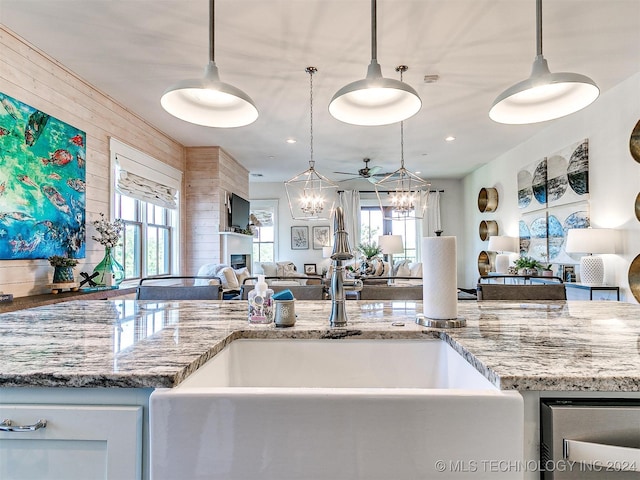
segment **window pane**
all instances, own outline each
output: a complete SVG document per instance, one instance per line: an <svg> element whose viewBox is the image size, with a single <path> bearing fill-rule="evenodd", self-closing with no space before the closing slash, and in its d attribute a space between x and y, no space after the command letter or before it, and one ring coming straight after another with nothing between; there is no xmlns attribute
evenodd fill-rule
<svg viewBox="0 0 640 480"><path fill-rule="evenodd" d="M383 217L382 212L377 208L370 207L361 209L361 236L360 243L376 243L377 245L378 236L383 234Z"/></svg>
<svg viewBox="0 0 640 480"><path fill-rule="evenodd" d="M164 228L158 230L159 235L158 254L158 266L159 274L170 274L170 267L169 254L170 250L169 243L169 239L170 233L168 229Z"/></svg>
<svg viewBox="0 0 640 480"><path fill-rule="evenodd" d="M146 206L146 219L148 224L154 224L156 223L155 218L155 210L154 205L146 202L144 202Z"/></svg>
<svg viewBox="0 0 640 480"><path fill-rule="evenodd" d="M260 253L259 257L261 262L275 262L274 251L274 243L260 243Z"/></svg>
<svg viewBox="0 0 640 480"><path fill-rule="evenodd" d="M149 276L158 275L158 262L157 258L158 250L158 245L157 228L148 226L147 229L147 250L146 254L147 268L147 275Z"/></svg>
<svg viewBox="0 0 640 480"><path fill-rule="evenodd" d="M154 222L150 222L160 225L165 225L167 224L166 219L166 211L163 207L157 206L154 205Z"/></svg>
<svg viewBox="0 0 640 480"><path fill-rule="evenodd" d="M275 238L275 230L273 226L269 226L267 227L260 227L259 230L259 237L261 242L274 242Z"/></svg>
<svg viewBox="0 0 640 480"><path fill-rule="evenodd" d="M140 225L136 224L126 223L123 234L122 246L118 248L123 251L120 255L121 261L125 270L125 279L138 278L141 276L140 265Z"/></svg>
<svg viewBox="0 0 640 480"><path fill-rule="evenodd" d="M120 196L120 219L134 221L138 220L137 216L138 208L138 201L132 198L124 196Z"/></svg>

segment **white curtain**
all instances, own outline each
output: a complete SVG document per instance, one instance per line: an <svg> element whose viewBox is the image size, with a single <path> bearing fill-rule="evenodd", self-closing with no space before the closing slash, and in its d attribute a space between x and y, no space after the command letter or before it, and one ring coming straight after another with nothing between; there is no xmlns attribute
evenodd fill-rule
<svg viewBox="0 0 640 480"><path fill-rule="evenodd" d="M441 223L440 200L440 191L436 190L434 191L424 192L423 194L427 198L423 199L427 202L427 209L423 218L418 221L418 226L417 231L418 237L417 242L418 258L422 258L420 252L422 241L421 242L422 237L431 237L436 236L435 231L442 230Z"/></svg>
<svg viewBox="0 0 640 480"><path fill-rule="evenodd" d="M349 245L354 253L357 249L357 247L360 243L361 217L360 212L360 194L358 190L340 192L339 197L339 205L343 208L345 219L345 228L348 234Z"/></svg>

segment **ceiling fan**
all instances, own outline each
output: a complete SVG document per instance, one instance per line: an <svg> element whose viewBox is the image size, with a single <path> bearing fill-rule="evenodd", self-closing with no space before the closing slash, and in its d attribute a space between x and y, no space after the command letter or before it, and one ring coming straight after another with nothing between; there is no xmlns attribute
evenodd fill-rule
<svg viewBox="0 0 640 480"><path fill-rule="evenodd" d="M333 173L345 175L349 175L353 178L343 180L340 181L346 181L355 178L363 178L367 180L372 183L376 182L376 177L387 175L378 173L383 168L379 166L375 166L369 167L370 158L364 158L363 160L365 163L365 167L358 170L357 175L352 172L333 172Z"/></svg>

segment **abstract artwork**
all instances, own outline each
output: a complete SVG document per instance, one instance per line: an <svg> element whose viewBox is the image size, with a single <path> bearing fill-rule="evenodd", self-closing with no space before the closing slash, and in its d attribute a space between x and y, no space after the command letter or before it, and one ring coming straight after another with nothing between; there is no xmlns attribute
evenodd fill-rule
<svg viewBox="0 0 640 480"><path fill-rule="evenodd" d="M541 262L547 262L548 253L547 240L548 240L547 215L545 211L539 211L523 215L519 223L520 239L520 254L524 256L529 256Z"/></svg>
<svg viewBox="0 0 640 480"><path fill-rule="evenodd" d="M518 206L521 212L521 219L519 223L520 249L521 255L530 256L543 263L577 263L577 259L572 257L565 252L566 231L571 228L586 228L590 225L588 204L589 192L589 169L588 140L584 139L521 169L517 174L518 190Z"/></svg>
<svg viewBox="0 0 640 480"><path fill-rule="evenodd" d="M585 139L547 157L547 175L548 207L587 200L589 197L589 169L588 140Z"/></svg>
<svg viewBox="0 0 640 480"><path fill-rule="evenodd" d="M86 136L84 132L45 113L0 92L0 259L37 259L57 255L85 258L85 180Z"/></svg>
<svg viewBox="0 0 640 480"><path fill-rule="evenodd" d="M579 259L582 255L573 256L565 252L567 233L569 229L586 228L590 227L590 219L588 202L579 202L556 207L549 208L548 212L549 226L549 262L558 263L578 263Z"/></svg>

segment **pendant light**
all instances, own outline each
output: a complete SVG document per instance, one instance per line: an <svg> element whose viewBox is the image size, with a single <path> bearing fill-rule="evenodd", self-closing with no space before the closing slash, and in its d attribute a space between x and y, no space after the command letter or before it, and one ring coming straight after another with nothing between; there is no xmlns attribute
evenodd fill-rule
<svg viewBox="0 0 640 480"><path fill-rule="evenodd" d="M404 165L404 122L400 122L400 135L401 168L387 175L374 184L375 189L381 211L385 220L413 220L423 218L427 205L427 197L430 183L424 180L406 169ZM402 81L402 75L409 68L403 64L395 68L400 74Z"/></svg>
<svg viewBox="0 0 640 480"><path fill-rule="evenodd" d="M176 117L191 123L211 127L220 127L224 128L245 126L255 121L258 117L258 111L252 99L243 91L229 84L220 81L218 69L215 63L214 43L214 0L209 0L210 19L209 42L209 62L205 69L204 78L184 80L166 90L161 98L161 105L167 112Z"/></svg>
<svg viewBox="0 0 640 480"><path fill-rule="evenodd" d="M313 76L318 70L311 66L304 69L310 76L310 157L308 169L285 182L285 188L289 206L293 219L315 221L329 221L333 213L338 186L315 170L315 166L313 146Z"/></svg>
<svg viewBox="0 0 640 480"><path fill-rule="evenodd" d="M417 113L422 105L421 100L416 91L409 85L397 80L382 77L381 66L377 62L377 23L376 0L371 1L371 62L368 68L366 78L350 83L339 90L333 97L329 105L329 111L335 118L346 123L367 126L384 125L398 122L406 119Z"/></svg>
<svg viewBox="0 0 640 480"><path fill-rule="evenodd" d="M529 78L512 86L499 95L493 103L489 113L490 118L498 123L513 124L530 124L559 118L578 111L592 103L599 95L599 89L593 80L586 76L580 74L567 72L551 73L542 52L542 0L536 0L536 24L537 52Z"/></svg>

